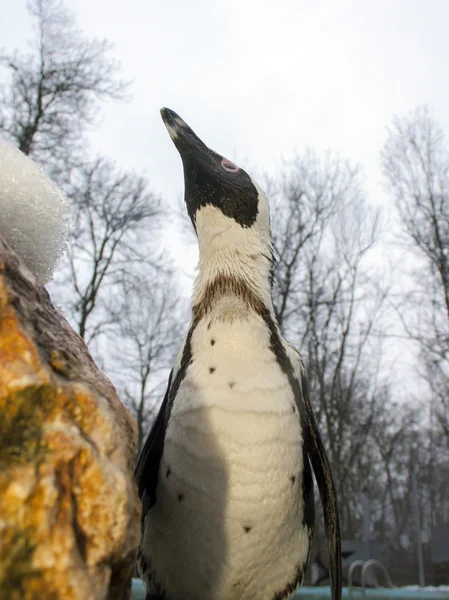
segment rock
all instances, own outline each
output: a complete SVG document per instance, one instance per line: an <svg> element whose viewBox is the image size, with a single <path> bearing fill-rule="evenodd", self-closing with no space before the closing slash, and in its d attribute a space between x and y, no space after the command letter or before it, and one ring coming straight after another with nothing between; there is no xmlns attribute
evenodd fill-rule
<svg viewBox="0 0 449 600"><path fill-rule="evenodd" d="M0 599L5 600L119 600L129 598L131 582L140 535L140 507L133 475L133 465L136 447L136 430L134 421L118 397L111 383L96 367L83 341L53 306L45 289L36 284L35 278L0 236Z"/></svg>

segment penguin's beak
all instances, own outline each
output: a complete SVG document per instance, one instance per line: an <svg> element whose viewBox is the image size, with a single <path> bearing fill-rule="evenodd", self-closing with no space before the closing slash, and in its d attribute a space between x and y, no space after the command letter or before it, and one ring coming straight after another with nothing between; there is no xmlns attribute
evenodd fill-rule
<svg viewBox="0 0 449 600"><path fill-rule="evenodd" d="M256 220L258 212L258 193L254 184L246 172L230 161L206 146L203 142L178 114L167 108L161 108L162 119L182 159L184 175L185 201L188 213L196 230L196 212L203 206L212 205L219 209L226 217L231 217L243 227L250 226Z"/></svg>
<svg viewBox="0 0 449 600"><path fill-rule="evenodd" d="M179 152L183 160L188 157L199 159L203 158L213 153L202 141L178 114L171 110L163 107L160 112L165 125L171 138Z"/></svg>

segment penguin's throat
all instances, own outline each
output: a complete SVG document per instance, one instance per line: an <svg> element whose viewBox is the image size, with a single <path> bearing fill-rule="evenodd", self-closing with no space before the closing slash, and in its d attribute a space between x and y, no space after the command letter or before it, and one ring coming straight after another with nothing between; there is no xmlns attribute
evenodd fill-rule
<svg viewBox="0 0 449 600"><path fill-rule="evenodd" d="M200 257L197 276L194 284L192 300L193 314L204 314L213 311L223 311L229 316L229 309L243 317L251 311L261 314L264 310L273 313L271 294L271 272L272 266L271 253L262 249L247 248L243 247L237 247L219 248L200 251Z"/></svg>
<svg viewBox="0 0 449 600"><path fill-rule="evenodd" d="M233 320L237 318L244 318L252 313L262 316L268 312L272 313L272 305L269 285L260 286L255 282L233 273L217 273L213 278L201 279L201 272L195 283L194 292L192 300L192 311L194 321L198 322L207 315L214 313L216 317L225 320Z"/></svg>

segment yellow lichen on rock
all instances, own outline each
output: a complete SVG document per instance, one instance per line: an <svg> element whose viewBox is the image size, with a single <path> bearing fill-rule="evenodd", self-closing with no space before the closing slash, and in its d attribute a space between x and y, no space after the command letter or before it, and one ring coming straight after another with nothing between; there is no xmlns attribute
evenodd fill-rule
<svg viewBox="0 0 449 600"><path fill-rule="evenodd" d="M136 437L134 423L109 382L96 368L82 341L53 307L45 290L37 286L0 237L0 599L5 600L63 599L68 600L122 599L129 597L129 586L139 539L140 509L132 473Z"/></svg>

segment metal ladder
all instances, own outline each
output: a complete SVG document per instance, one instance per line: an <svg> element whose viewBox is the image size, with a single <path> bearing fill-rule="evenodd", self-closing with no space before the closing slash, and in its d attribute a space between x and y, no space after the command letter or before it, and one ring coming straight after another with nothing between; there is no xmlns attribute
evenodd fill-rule
<svg viewBox="0 0 449 600"><path fill-rule="evenodd" d="M395 587L385 566L377 560L373 559L365 561L361 560L357 560L351 563L348 570L348 580L349 596L352 596L353 587L352 582L353 573L355 568L361 566L361 586L363 595L365 595L365 584L367 571L372 567L376 567L380 569L383 573L388 587ZM373 572L373 577L376 587L380 587L377 578Z"/></svg>

